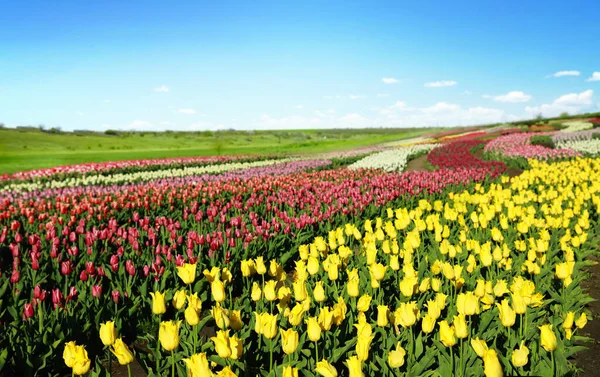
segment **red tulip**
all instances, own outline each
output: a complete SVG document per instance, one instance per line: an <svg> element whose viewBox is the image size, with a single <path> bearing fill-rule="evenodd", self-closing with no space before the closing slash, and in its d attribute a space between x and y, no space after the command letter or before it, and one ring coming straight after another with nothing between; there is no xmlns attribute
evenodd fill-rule
<svg viewBox="0 0 600 377"><path fill-rule="evenodd" d="M120 296L120 292L118 291L113 291L111 292L112 300L116 303L120 302L119 301Z"/></svg>
<svg viewBox="0 0 600 377"><path fill-rule="evenodd" d="M85 270L82 270L80 274L80 281L84 281L84 282L88 280L88 276Z"/></svg>
<svg viewBox="0 0 600 377"><path fill-rule="evenodd" d="M63 275L67 275L71 274L73 270L72 267L72 263L69 259L69 261L65 261L61 262L61 272Z"/></svg>
<svg viewBox="0 0 600 377"><path fill-rule="evenodd" d="M102 294L102 286L97 285L93 285L95 286L92 286L92 296L96 298L99 298Z"/></svg>
<svg viewBox="0 0 600 377"><path fill-rule="evenodd" d="M32 304L30 303L26 304L25 304L22 316L23 320L25 320L34 316L34 308Z"/></svg>

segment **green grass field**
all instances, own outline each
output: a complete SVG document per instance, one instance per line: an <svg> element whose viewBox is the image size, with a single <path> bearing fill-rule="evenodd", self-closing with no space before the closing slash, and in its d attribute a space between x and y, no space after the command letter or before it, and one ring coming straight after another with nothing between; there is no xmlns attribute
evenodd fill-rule
<svg viewBox="0 0 600 377"><path fill-rule="evenodd" d="M54 134L32 130L0 129L0 174L63 165L91 162L209 155L313 153L349 149L377 144L419 136L428 133L437 132L441 128L428 128L426 129L379 129L325 130L257 131L252 132L240 131L199 132L123 133L116 135L106 135L97 133L81 134L66 133Z"/></svg>

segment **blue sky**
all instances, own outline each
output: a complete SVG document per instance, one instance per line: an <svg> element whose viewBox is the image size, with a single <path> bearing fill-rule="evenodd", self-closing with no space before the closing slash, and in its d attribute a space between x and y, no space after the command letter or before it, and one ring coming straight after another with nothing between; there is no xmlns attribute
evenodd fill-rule
<svg viewBox="0 0 600 377"><path fill-rule="evenodd" d="M598 47L600 3L594 0L530 2L514 1L391 2L357 1L248 2L84 1L39 2L10 0L3 3L0 18L0 121L9 126L39 124L66 129L95 129L197 130L226 128L255 129L353 127L398 127L476 124L526 118L541 112L544 116L600 110L600 51Z"/></svg>

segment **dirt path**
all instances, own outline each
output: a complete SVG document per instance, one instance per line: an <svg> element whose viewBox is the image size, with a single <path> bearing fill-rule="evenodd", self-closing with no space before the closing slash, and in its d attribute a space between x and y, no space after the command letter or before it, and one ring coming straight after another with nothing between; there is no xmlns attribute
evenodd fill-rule
<svg viewBox="0 0 600 377"><path fill-rule="evenodd" d="M429 171L427 161L427 154L423 155L409 161L405 169L405 171Z"/></svg>
<svg viewBox="0 0 600 377"><path fill-rule="evenodd" d="M588 305L588 309L592 312L594 319L589 321L583 331L582 335L592 338L593 342L581 344L589 348L587 350L577 353L573 359L577 367L584 370L577 376L588 377L600 376L600 284L600 265L597 258L592 258L597 264L589 268L590 277L582 282L582 286L595 300Z"/></svg>

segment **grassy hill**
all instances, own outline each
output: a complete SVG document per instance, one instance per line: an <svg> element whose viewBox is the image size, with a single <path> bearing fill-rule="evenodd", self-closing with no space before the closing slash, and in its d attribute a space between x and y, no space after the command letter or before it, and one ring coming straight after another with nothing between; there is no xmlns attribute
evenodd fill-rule
<svg viewBox="0 0 600 377"><path fill-rule="evenodd" d="M0 174L69 164L122 160L228 154L268 154L321 152L347 149L378 144L422 135L439 131L441 128L413 129L351 129L270 131L166 132L117 132L110 134L90 132L48 133L34 128L20 129L0 129Z"/></svg>

